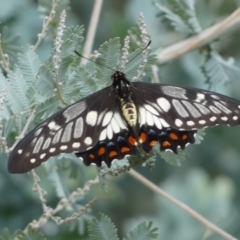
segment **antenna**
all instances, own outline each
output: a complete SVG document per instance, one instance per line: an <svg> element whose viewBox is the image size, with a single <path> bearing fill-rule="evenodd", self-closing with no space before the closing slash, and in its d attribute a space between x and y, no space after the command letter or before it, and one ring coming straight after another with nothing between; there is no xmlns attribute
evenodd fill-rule
<svg viewBox="0 0 240 240"><path fill-rule="evenodd" d="M89 58L85 57L79 53L75 50L73 51L79 56L89 61L94 62L94 63L105 67L114 71L115 73L116 70L110 67L103 64L97 62Z"/></svg>
<svg viewBox="0 0 240 240"><path fill-rule="evenodd" d="M151 44L151 39L146 46L135 56L126 63L124 67L121 67L123 68L119 71L123 71L121 70L124 69L126 66L128 64L138 56Z"/></svg>
<svg viewBox="0 0 240 240"><path fill-rule="evenodd" d="M116 70L110 67L103 64L97 62L93 60L82 55L75 50L74 51L78 56L83 58L94 63L102 66L112 70L115 72ZM121 70L126 67L127 63L128 64L138 56L151 44L151 39L146 46L135 56L126 63L125 66L119 71L123 71Z"/></svg>

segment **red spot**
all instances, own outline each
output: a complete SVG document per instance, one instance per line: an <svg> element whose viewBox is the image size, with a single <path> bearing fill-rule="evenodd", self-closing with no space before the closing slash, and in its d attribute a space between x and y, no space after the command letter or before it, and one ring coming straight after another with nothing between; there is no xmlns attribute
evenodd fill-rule
<svg viewBox="0 0 240 240"><path fill-rule="evenodd" d="M187 135L185 133L182 137L182 140L186 140L187 139Z"/></svg>
<svg viewBox="0 0 240 240"><path fill-rule="evenodd" d="M98 155L100 156L104 154L106 150L104 147L101 147L98 151Z"/></svg>
<svg viewBox="0 0 240 240"><path fill-rule="evenodd" d="M110 159L111 158L117 156L117 152L115 151L111 151L109 154Z"/></svg>
<svg viewBox="0 0 240 240"><path fill-rule="evenodd" d="M126 147L122 147L121 149L121 153L129 152L130 150L130 148Z"/></svg>
<svg viewBox="0 0 240 240"><path fill-rule="evenodd" d="M163 147L170 147L171 145L172 144L168 141L164 141L162 144Z"/></svg>
<svg viewBox="0 0 240 240"><path fill-rule="evenodd" d="M171 139L176 140L178 140L178 136L174 133L170 133L170 135L169 135Z"/></svg>
<svg viewBox="0 0 240 240"><path fill-rule="evenodd" d="M136 145L136 139L131 136L128 137L128 141L131 145L135 146L133 145Z"/></svg>
<svg viewBox="0 0 240 240"><path fill-rule="evenodd" d="M154 140L150 142L149 145L151 147L153 147L157 142L158 141Z"/></svg>
<svg viewBox="0 0 240 240"><path fill-rule="evenodd" d="M143 131L138 138L138 141L141 142L145 142L147 137L145 133Z"/></svg>
<svg viewBox="0 0 240 240"><path fill-rule="evenodd" d="M89 158L94 159L95 157L95 155L91 153L90 155L89 153Z"/></svg>

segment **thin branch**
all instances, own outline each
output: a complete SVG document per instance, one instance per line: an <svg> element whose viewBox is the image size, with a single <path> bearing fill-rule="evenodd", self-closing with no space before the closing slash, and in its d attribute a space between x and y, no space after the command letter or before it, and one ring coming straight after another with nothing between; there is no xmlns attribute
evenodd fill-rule
<svg viewBox="0 0 240 240"><path fill-rule="evenodd" d="M89 56L91 51L92 51L92 47L95 36L96 31L99 20L100 12L101 14L101 9L103 1L104 0L95 0L95 1L91 17L90 23L88 28L88 32L86 37L85 44L82 55L86 57L88 57ZM87 60L83 58L82 57L81 64L81 65L86 63Z"/></svg>
<svg viewBox="0 0 240 240"><path fill-rule="evenodd" d="M239 8L223 21L203 31L199 34L182 41L164 49L157 54L158 64L162 64L170 61L186 53L195 49L199 48L204 45L211 42L213 40L218 38L227 33L231 31L238 30L239 30L240 24L240 8Z"/></svg>
<svg viewBox="0 0 240 240"><path fill-rule="evenodd" d="M212 223L196 212L186 205L171 196L161 189L156 185L151 182L135 171L136 170L131 169L129 172L130 175L152 190L168 200L186 212L201 223L206 226L206 228L211 230L228 240L237 240L236 238L224 231L220 228Z"/></svg>
<svg viewBox="0 0 240 240"><path fill-rule="evenodd" d="M97 177L93 180L89 180L84 186L83 188L79 188L71 193L68 197L69 198L62 198L54 209L46 205L46 200L44 197L46 193L44 189L41 188L40 183L40 179L33 170L31 172L33 176L34 180L34 184L33 189L38 193L40 201L42 202L43 209L43 213L39 218L39 219L33 221L27 225L24 231L27 231L29 225L33 228L38 229L44 225L45 224L46 224L49 219L53 220L56 224L61 225L61 224L76 220L78 218L83 214L96 202L95 198L87 203L84 207L77 212L74 212L71 216L64 218L58 217L60 216L54 216L58 213L69 206L76 202L76 200L79 196L83 196L87 194L89 191L92 185L99 183L99 178Z"/></svg>
<svg viewBox="0 0 240 240"><path fill-rule="evenodd" d="M56 10L55 12L58 2L60 1L58 0L52 0L52 8L50 12L49 16L45 16L43 21L43 25L41 33L38 34L38 38L37 41L33 47L32 45L32 49L35 51L45 36L47 32L48 28L49 25L55 16Z"/></svg>

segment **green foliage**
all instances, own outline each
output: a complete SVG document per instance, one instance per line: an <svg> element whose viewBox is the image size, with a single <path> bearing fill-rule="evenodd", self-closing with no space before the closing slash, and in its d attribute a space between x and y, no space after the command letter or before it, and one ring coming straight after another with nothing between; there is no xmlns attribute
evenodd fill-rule
<svg viewBox="0 0 240 240"><path fill-rule="evenodd" d="M95 218L90 222L88 226L89 234L89 239L92 240L119 240L119 238L117 235L117 231L115 226L111 221L106 215L100 214L98 219ZM126 238L123 238L123 240L148 240L157 239L158 235L157 230L159 229L155 227L153 227L153 222L142 222L128 234Z"/></svg>
<svg viewBox="0 0 240 240"><path fill-rule="evenodd" d="M158 232L158 228L154 227L152 222L145 223L147 222L143 222L141 223L127 235L127 237L122 240L146 240L157 239L158 235L157 230Z"/></svg>
<svg viewBox="0 0 240 240"><path fill-rule="evenodd" d="M99 219L94 218L88 225L89 237L92 240L110 240L108 239L114 240L118 240L117 232L116 228L112 222L111 222L110 218L102 214L100 214Z"/></svg>
<svg viewBox="0 0 240 240"><path fill-rule="evenodd" d="M154 2L156 7L159 9L159 17L164 18L169 21L176 31L178 31L182 32L186 34L193 34L198 33L202 30L196 15L195 6L195 1L183 0L161 0Z"/></svg>

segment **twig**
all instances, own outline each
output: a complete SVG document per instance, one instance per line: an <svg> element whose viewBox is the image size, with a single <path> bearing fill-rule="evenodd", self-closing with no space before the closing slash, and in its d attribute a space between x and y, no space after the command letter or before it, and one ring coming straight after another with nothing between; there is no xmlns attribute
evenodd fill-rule
<svg viewBox="0 0 240 240"><path fill-rule="evenodd" d="M223 237L228 240L238 240L217 226L212 223L196 212L186 205L171 196L154 184L135 171L136 170L131 169L129 172L130 175L139 181L143 184L171 202L186 212L204 225L209 229L213 231Z"/></svg>
<svg viewBox="0 0 240 240"><path fill-rule="evenodd" d="M27 225L24 231L27 231L29 225L33 228L38 229L44 225L50 219L52 219L55 223L59 225L65 223L76 220L78 218L83 214L96 202L95 198L87 203L80 211L74 213L69 217L67 217L63 219L58 216L54 216L68 206L75 202L77 197L81 196L82 195L86 195L92 185L93 185L100 182L99 181L98 177L93 180L89 180L84 186L83 188L79 188L75 191L72 192L66 199L64 198L60 200L58 204L54 209L46 205L46 200L44 197L45 193L46 193L44 189L43 190L39 184L40 184L40 179L32 169L32 173L34 180L34 190L36 190L42 203L43 209L43 213L39 218L39 219L33 221Z"/></svg>
<svg viewBox="0 0 240 240"><path fill-rule="evenodd" d="M169 47L165 48L157 54L158 64L162 64L170 61L186 53L202 46L210 42L215 39L216 39L229 32L234 30L238 30L240 25L240 8L239 8L223 21L203 31L199 34L182 41L175 44Z"/></svg>
<svg viewBox="0 0 240 240"><path fill-rule="evenodd" d="M4 70L8 73L9 69L9 59L7 54L4 54L2 47L1 34L0 35L0 57L1 61L0 61L2 66Z"/></svg>
<svg viewBox="0 0 240 240"><path fill-rule="evenodd" d="M103 1L104 0L95 0L95 1L91 17L90 23L88 28L88 32L86 37L85 44L82 55L86 57L88 57L89 56L91 51L92 51L92 47L95 36L96 30L99 20L99 18ZM83 58L81 60L81 64L85 64L87 60Z"/></svg>
<svg viewBox="0 0 240 240"><path fill-rule="evenodd" d="M48 27L50 23L53 19L55 16L56 11L55 10L59 1L60 0L52 0L52 8L50 12L49 16L45 16L43 21L43 25L41 33L38 34L38 38L37 41L33 47L32 45L32 49L35 51L45 36L48 29Z"/></svg>

